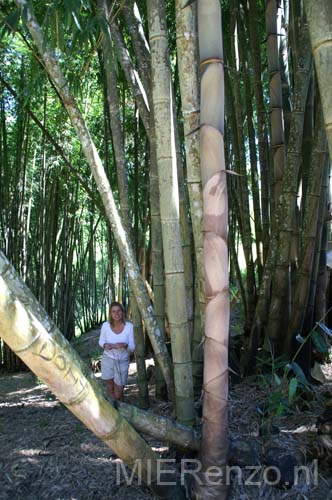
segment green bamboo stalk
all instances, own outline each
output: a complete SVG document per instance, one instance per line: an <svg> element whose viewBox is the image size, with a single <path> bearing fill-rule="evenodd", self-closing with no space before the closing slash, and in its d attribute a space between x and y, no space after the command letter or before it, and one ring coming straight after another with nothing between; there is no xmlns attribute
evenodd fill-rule
<svg viewBox="0 0 332 500"><path fill-rule="evenodd" d="M240 189L240 200L242 228L242 241L246 264L247 274L246 278L247 306L248 314L247 323L248 321L247 329L250 330L254 318L256 297L256 288L252 245L249 196L245 148L244 132L243 127L244 120L243 115L243 106L241 96L239 71L237 68L239 60L237 60L238 30L237 16L238 14L238 0L232 0L232 34L233 34L231 47L232 55L232 59L234 67L233 72L233 81L235 104L236 126L236 130L238 142L238 158L239 172L241 175L239 179Z"/></svg>
<svg viewBox="0 0 332 500"><path fill-rule="evenodd" d="M255 240L257 264L258 282L260 282L262 278L263 263L262 246L262 233L261 212L257 161L256 142L256 136L254 127L251 85L249 74L249 70L246 49L247 43L246 34L244 28L244 24L239 16L238 31L239 37L240 69L241 67L244 82L245 96L245 106L247 117L247 123L249 148L251 183L251 187L253 203L254 216Z"/></svg>
<svg viewBox="0 0 332 500"><path fill-rule="evenodd" d="M196 5L194 4L184 8L185 0L176 0L176 35L182 110L184 125L186 156L186 165L188 190L196 260L196 265L199 287L199 297L201 321L202 327L204 327L204 312L205 308L204 285L203 248L202 223L202 216L203 212L202 201L202 193L200 169L199 139L198 135L199 121L199 88L197 71L194 69L197 63L198 53L196 20L195 16L196 12Z"/></svg>
<svg viewBox="0 0 332 500"><path fill-rule="evenodd" d="M150 156L150 201L151 223L151 242L152 264L152 281L154 296L154 308L158 325L163 339L165 339L165 298L164 275L163 254L162 233L160 215L159 193L158 174L156 152L156 145L155 128L152 107L151 114ZM165 399L165 385L158 361L155 360L156 399Z"/></svg>
<svg viewBox="0 0 332 500"><path fill-rule="evenodd" d="M260 46L259 31L257 28L258 19L257 4L257 0L249 0L250 15L247 16L249 29L251 54L253 70L253 84L257 118L257 134L261 183L262 229L263 227L263 254L265 262L269 245L270 221L269 196L269 172L268 149L268 140L266 118L266 113L263 95L261 51Z"/></svg>
<svg viewBox="0 0 332 500"><path fill-rule="evenodd" d="M266 0L266 8L265 13L267 40L267 50L268 66L270 78L269 84L270 94L270 111L271 133L271 149L273 157L274 177L274 190L273 207L271 211L273 213L277 205L281 191L281 183L285 166L286 158L284 132L281 77L280 71L279 52L279 47L277 27L277 3L273 0Z"/></svg>
<svg viewBox="0 0 332 500"><path fill-rule="evenodd" d="M147 0L152 69L152 91L157 151L157 160L161 219L168 319L170 327L175 384L176 413L179 421L185 423L192 423L194 418L192 369L189 336L183 260L179 213L179 201L175 143L173 125L173 115L170 66L169 62L167 32L164 0Z"/></svg>

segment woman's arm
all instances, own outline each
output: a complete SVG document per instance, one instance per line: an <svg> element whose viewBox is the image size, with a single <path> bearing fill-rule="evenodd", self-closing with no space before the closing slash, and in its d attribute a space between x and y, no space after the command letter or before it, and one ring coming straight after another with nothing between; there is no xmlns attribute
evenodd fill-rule
<svg viewBox="0 0 332 500"><path fill-rule="evenodd" d="M99 339L99 346L103 349L104 349L104 345L106 342L106 329L105 324L104 322L101 328L101 331Z"/></svg>
<svg viewBox="0 0 332 500"><path fill-rule="evenodd" d="M129 327L128 340L128 345L127 349L129 352L133 352L135 349L135 347L134 332L132 323L129 323L130 329Z"/></svg>

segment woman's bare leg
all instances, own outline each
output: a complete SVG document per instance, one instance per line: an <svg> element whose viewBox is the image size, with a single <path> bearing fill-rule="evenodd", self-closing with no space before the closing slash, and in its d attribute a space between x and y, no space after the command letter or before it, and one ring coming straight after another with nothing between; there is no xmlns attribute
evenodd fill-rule
<svg viewBox="0 0 332 500"><path fill-rule="evenodd" d="M114 385L114 396L116 400L121 401L123 400L123 386L119 385L118 386L115 382Z"/></svg>
<svg viewBox="0 0 332 500"><path fill-rule="evenodd" d="M115 389L114 379L110 379L105 381L106 383L108 393L110 394L113 399L115 396Z"/></svg>

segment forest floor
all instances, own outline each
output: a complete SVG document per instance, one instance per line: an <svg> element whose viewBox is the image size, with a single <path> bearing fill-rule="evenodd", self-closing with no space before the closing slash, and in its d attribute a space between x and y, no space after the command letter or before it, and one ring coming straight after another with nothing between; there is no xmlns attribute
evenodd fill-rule
<svg viewBox="0 0 332 500"><path fill-rule="evenodd" d="M111 500L155 499L147 487L137 485L136 479L128 485L116 456L67 410L32 373L24 373L0 375L0 500ZM265 377L251 377L231 386L229 404L230 434L233 440L254 442L257 447L244 448L242 469L235 469L230 499L234 500L275 499L332 499L332 447L325 454L324 449L332 443L331 437L321 441L316 428L317 416L330 408L332 397L332 365L324 365L326 382L310 391L310 397L296 396L291 406L287 404L288 382L276 383ZM282 453L281 461L290 464L288 473L293 474L298 456L305 465L302 474L296 472L294 485L290 475L282 471L282 479L277 486L270 485L274 480L267 472L275 465L274 458ZM98 330L82 337L76 344L77 351L87 360L96 358ZM125 394L125 401L134 405L137 400L135 363L131 365L129 381ZM169 449L166 444L146 436L147 442L164 458L174 457L174 449ZM151 411L168 416L173 413L170 404L156 402L151 386Z"/></svg>

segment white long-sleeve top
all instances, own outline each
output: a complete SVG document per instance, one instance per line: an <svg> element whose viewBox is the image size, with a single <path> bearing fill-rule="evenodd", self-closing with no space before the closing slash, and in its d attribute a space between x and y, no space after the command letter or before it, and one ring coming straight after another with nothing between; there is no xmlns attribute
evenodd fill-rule
<svg viewBox="0 0 332 500"><path fill-rule="evenodd" d="M135 347L133 324L130 322L126 322L123 331L120 333L115 333L112 329L110 323L107 321L102 324L100 336L99 340L99 344L103 349L105 343L125 343L129 346L126 348L108 350L104 350L104 354L108 356L113 359L128 360L130 356L130 353L134 351Z"/></svg>

